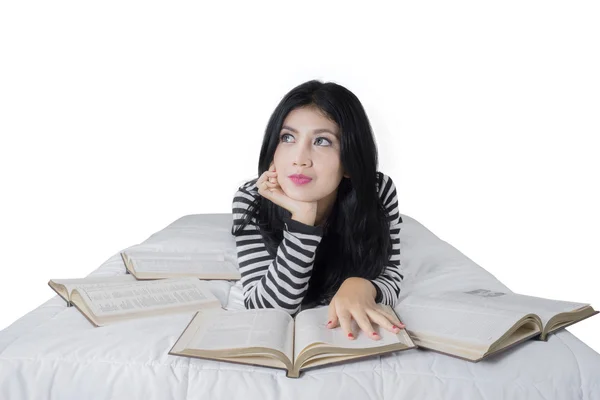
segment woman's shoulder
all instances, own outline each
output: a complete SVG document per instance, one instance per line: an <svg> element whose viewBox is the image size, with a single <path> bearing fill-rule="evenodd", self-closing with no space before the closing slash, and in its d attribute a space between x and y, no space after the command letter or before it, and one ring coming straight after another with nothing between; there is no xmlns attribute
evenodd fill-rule
<svg viewBox="0 0 600 400"><path fill-rule="evenodd" d="M256 185L258 178L253 178L253 179L246 181L241 185L239 187L237 191L239 195L240 192L249 195L253 197L259 196L258 191L257 185Z"/></svg>
<svg viewBox="0 0 600 400"><path fill-rule="evenodd" d="M376 171L376 182L377 180L376 189L380 197L386 197L390 190L395 189L394 183L391 177L380 171Z"/></svg>
<svg viewBox="0 0 600 400"><path fill-rule="evenodd" d="M400 215L398 207L399 205L397 195L396 187L391 177L382 172L378 171L377 174L377 188L379 197L386 208L390 214L390 217L394 224L402 223L402 219Z"/></svg>
<svg viewBox="0 0 600 400"><path fill-rule="evenodd" d="M234 213L242 213L249 208L260 195L258 192L258 189L256 185L258 178L254 178L245 182L239 186L234 195L233 200L233 205Z"/></svg>
<svg viewBox="0 0 600 400"><path fill-rule="evenodd" d="M258 193L258 189L256 185L258 178L254 178L245 182L239 186L233 198L232 205L233 222L232 233L233 234L237 226L243 222L244 215L247 213L251 206L260 195ZM254 215L252 218L253 225L257 223ZM252 229L250 225L245 229Z"/></svg>

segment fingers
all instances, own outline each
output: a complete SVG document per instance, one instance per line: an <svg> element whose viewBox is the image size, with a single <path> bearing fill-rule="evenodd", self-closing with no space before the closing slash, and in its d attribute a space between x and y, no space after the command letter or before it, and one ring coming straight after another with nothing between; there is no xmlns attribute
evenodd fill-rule
<svg viewBox="0 0 600 400"><path fill-rule="evenodd" d="M334 301L335 303L335 300L331 300L333 301L329 304L328 313L328 321L329 321L326 326L331 329L337 327L338 323L338 319L336 311Z"/></svg>
<svg viewBox="0 0 600 400"><path fill-rule="evenodd" d="M268 174L267 174L269 182L274 183L278 183L277 178L277 173L275 172L268 172Z"/></svg>
<svg viewBox="0 0 600 400"><path fill-rule="evenodd" d="M399 333L401 328L404 328L404 325L396 318L391 319L391 316L380 311L372 309L368 309L366 312L371 320L382 328L387 330L395 334Z"/></svg>
<svg viewBox="0 0 600 400"><path fill-rule="evenodd" d="M264 172L261 177L262 180L272 183L277 183L277 172L274 172L269 170Z"/></svg>
<svg viewBox="0 0 600 400"><path fill-rule="evenodd" d="M257 181L257 183L260 183L266 181L271 181L272 179L277 177L277 173L272 171L266 171L264 172L263 172Z"/></svg>
<svg viewBox="0 0 600 400"><path fill-rule="evenodd" d="M257 188L259 189L259 193L263 196L268 198L271 193L274 189L278 189L279 185L277 181L277 173L269 170L262 173L260 177L257 181ZM275 166L273 164L272 168Z"/></svg>
<svg viewBox="0 0 600 400"><path fill-rule="evenodd" d="M366 312L361 312L353 316L357 322L359 326L368 336L370 339L377 340L381 339L378 333L374 330L369 319Z"/></svg>
<svg viewBox="0 0 600 400"><path fill-rule="evenodd" d="M396 314L394 312L393 314L388 312L384 309L379 308L377 311L382 314L393 324L401 328L404 328L405 326L398 318Z"/></svg>
<svg viewBox="0 0 600 400"><path fill-rule="evenodd" d="M279 184L277 180L277 176L276 172L267 172L267 177L268 179L266 183L267 183L267 187L268 189L272 189L279 188Z"/></svg>
<svg viewBox="0 0 600 400"><path fill-rule="evenodd" d="M259 194L265 197L269 198L273 191L278 188L277 174L274 162L272 161L270 165L268 170L263 172L257 181L257 186L259 190Z"/></svg>
<svg viewBox="0 0 600 400"><path fill-rule="evenodd" d="M351 340L355 340L356 334L352 330L352 325L351 321L354 318L361 330L365 332L370 339L375 340L380 340L381 338L377 331L372 326L366 313L358 313L355 315L348 312L341 312L338 319L343 332L346 337Z"/></svg>
<svg viewBox="0 0 600 400"><path fill-rule="evenodd" d="M263 183L265 183L268 189L275 188L279 185L278 184L277 182L274 183L270 181L266 181Z"/></svg>
<svg viewBox="0 0 600 400"><path fill-rule="evenodd" d="M268 181L266 178L266 176L264 172L259 178L257 181L256 185L258 189L259 194L261 194L261 196L265 196L266 194L265 192L269 190Z"/></svg>
<svg viewBox="0 0 600 400"><path fill-rule="evenodd" d="M347 311L343 311L338 313L338 317L341 328L344 333L348 338L352 340L355 338L351 328L351 314Z"/></svg>
<svg viewBox="0 0 600 400"><path fill-rule="evenodd" d="M353 340L355 339L355 335L352 329L351 323L353 316L349 310L336 310L335 296L331 301L328 307L328 323L326 324L327 328L332 329L337 327L339 323L344 334L348 339ZM358 317L355 317L360 328L368 334L373 340L379 340L380 338L377 332L372 327L366 313L358 314ZM377 333L373 336L373 332Z"/></svg>
<svg viewBox="0 0 600 400"><path fill-rule="evenodd" d="M352 313L349 311L337 311L334 303L335 299L329 304L328 313L328 322L326 325L327 328L332 329L341 326L344 335L350 340L354 340L356 335L352 330L352 318L356 321L360 329L366 333L368 337L374 340L380 340L381 336L379 332L380 328L385 329L394 334L399 333L405 326L396 316L379 309L368 308L363 312L358 312Z"/></svg>

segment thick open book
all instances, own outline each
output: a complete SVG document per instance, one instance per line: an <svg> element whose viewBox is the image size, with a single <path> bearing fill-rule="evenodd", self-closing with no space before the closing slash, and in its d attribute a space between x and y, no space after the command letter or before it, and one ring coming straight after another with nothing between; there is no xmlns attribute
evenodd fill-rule
<svg viewBox="0 0 600 400"><path fill-rule="evenodd" d="M98 282L99 278L94 278L95 282L91 282L92 278L87 278L75 280L52 280L48 283L60 296L73 305L96 327L131 319L177 313L192 312L204 309L221 309L221 303L209 289L208 283L194 278L174 278L146 281L138 281L132 277L128 278L120 277L105 277L103 282Z"/></svg>
<svg viewBox="0 0 600 400"><path fill-rule="evenodd" d="M103 287L130 282L135 282L136 280L134 276L127 274L123 275L103 276L72 279L53 279L48 282L48 285L61 297L66 301L68 307L72 306L71 297L71 293L77 286L82 285L88 288L99 287Z"/></svg>
<svg viewBox="0 0 600 400"><path fill-rule="evenodd" d="M395 307L411 337L418 346L475 362L533 338L546 341L548 334L599 313L588 304L569 302L482 289L463 291L450 291L429 295L409 295Z"/></svg>
<svg viewBox="0 0 600 400"><path fill-rule="evenodd" d="M129 249L120 253L126 268L128 272L140 280L185 277L193 277L205 280L241 280L241 275L236 264L225 258L224 252L215 250L211 252L194 253L180 252L152 251Z"/></svg>
<svg viewBox="0 0 600 400"><path fill-rule="evenodd" d="M287 371L287 376L297 378L301 370L322 365L336 363L390 352L410 349L416 346L403 328L397 335L372 323L375 331L382 337L378 340L370 339L358 326L354 319L352 330L356 337L354 340L347 339L340 326L332 329L326 328L328 307L323 306L300 311L294 318L288 313L280 309L222 310L199 310L168 353L174 355L213 359L231 362L283 369ZM391 307L379 304L388 314L396 315Z"/></svg>

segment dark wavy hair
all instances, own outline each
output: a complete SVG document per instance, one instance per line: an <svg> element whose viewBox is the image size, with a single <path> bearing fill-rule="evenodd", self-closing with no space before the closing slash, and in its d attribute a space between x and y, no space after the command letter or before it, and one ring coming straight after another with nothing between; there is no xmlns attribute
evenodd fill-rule
<svg viewBox="0 0 600 400"><path fill-rule="evenodd" d="M258 165L258 177L269 168L279 141L281 129L285 118L292 110L302 107L313 107L338 124L340 130L341 152L340 157L343 170L350 178L342 177L333 207L324 227L323 236L316 252L314 265L304 302L328 304L346 278L355 276L373 280L382 274L392 250L392 245L389 232L389 215L379 198L376 187L378 157L377 148L371 126L363 106L353 93L341 85L331 82L324 83L317 80L311 80L297 86L284 96L271 115L264 134ZM259 195L248 208L238 229L231 234L237 235L251 220L256 222L269 254L276 257L278 247L283 239L283 217L291 217L290 212Z"/></svg>

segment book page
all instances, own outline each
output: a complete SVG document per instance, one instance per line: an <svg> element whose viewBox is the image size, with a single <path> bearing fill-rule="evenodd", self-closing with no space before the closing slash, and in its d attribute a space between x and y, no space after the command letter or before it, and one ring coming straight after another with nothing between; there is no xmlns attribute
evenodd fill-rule
<svg viewBox="0 0 600 400"><path fill-rule="evenodd" d="M186 347L192 349L209 350L232 349L240 349L250 347L265 347L274 349L283 352L292 362L293 350L293 338L294 320L287 312L277 309L251 309L247 310L225 311L219 312L199 311L198 315L203 314L200 326Z"/></svg>
<svg viewBox="0 0 600 400"><path fill-rule="evenodd" d="M378 340L373 340L363 331L360 328L354 319L351 320L351 329L356 339L350 340L340 326L332 329L326 327L328 320L328 306L321 306L310 309L306 309L300 312L296 317L295 337L294 360L296 360L300 352L310 344L320 342L334 346L344 348L372 348L400 342L410 345L411 340L403 330L398 335L380 327L371 321L373 328L382 338Z"/></svg>
<svg viewBox="0 0 600 400"><path fill-rule="evenodd" d="M100 277L96 277L72 279L52 279L51 282L59 285L63 285L67 291L70 297L72 290L79 286L84 286L87 288L106 287L115 284L120 284L126 282L133 282L137 281L134 276L127 274L122 275L108 276Z"/></svg>
<svg viewBox="0 0 600 400"><path fill-rule="evenodd" d="M479 305L475 302L471 304L458 302L451 302L444 298L434 298L427 296L412 295L407 297L396 306L400 318L410 333L417 336L422 335L432 338L438 338L445 341L466 343L476 347L487 347L498 339L511 328L514 324L528 313L487 308Z"/></svg>
<svg viewBox="0 0 600 400"><path fill-rule="evenodd" d="M143 259L131 258L136 272L171 273L175 273L205 275L234 274L239 274L238 269L231 261L221 261L198 259Z"/></svg>
<svg viewBox="0 0 600 400"><path fill-rule="evenodd" d="M133 260L185 260L192 261L190 260L205 261L225 261L225 253L221 250L215 250L199 252L184 252L162 251L136 250L127 250L122 252L128 257Z"/></svg>
<svg viewBox="0 0 600 400"><path fill-rule="evenodd" d="M93 313L100 317L121 315L136 312L144 312L197 305L200 309L204 305L220 305L220 301L212 294L207 283L196 278L174 278L146 281L137 281L130 283L115 284L108 287L89 287L82 285L76 289Z"/></svg>
<svg viewBox="0 0 600 400"><path fill-rule="evenodd" d="M507 292L492 291L487 289L475 289L462 292L458 291L453 291L445 292L430 296L441 300L445 300L465 304L472 304L489 309L499 309L517 312L521 314L527 314L531 313L536 314L540 317L545 327L549 319L555 315L564 312L569 312L587 305L586 303L580 303L548 299L537 297Z"/></svg>

